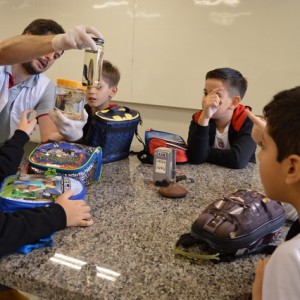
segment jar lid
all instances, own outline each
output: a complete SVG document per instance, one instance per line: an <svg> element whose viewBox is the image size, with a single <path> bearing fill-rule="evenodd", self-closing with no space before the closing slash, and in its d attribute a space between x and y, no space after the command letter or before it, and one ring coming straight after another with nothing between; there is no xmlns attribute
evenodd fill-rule
<svg viewBox="0 0 300 300"><path fill-rule="evenodd" d="M63 86L73 88L84 90L86 90L86 87L82 85L82 83L78 81L71 80L67 79L59 78L57 80L57 85L59 86Z"/></svg>
<svg viewBox="0 0 300 300"><path fill-rule="evenodd" d="M92 38L96 43L97 44L104 44L104 39L100 38L92 37Z"/></svg>

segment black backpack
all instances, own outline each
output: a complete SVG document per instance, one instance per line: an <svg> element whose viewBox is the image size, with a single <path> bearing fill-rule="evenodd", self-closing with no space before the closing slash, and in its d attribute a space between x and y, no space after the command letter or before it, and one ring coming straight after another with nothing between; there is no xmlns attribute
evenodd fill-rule
<svg viewBox="0 0 300 300"><path fill-rule="evenodd" d="M235 192L227 195L216 200L205 208L204 210L194 222L191 227L191 231L181 236L177 242L174 249L175 253L181 255L194 259L209 259L214 262L227 261L231 261L239 257L250 254L263 253L271 254L277 246L271 244L277 236L285 221L285 212L281 203L276 201L271 200L255 190L240 189ZM192 246L196 246L196 252L191 252L186 249Z"/></svg>

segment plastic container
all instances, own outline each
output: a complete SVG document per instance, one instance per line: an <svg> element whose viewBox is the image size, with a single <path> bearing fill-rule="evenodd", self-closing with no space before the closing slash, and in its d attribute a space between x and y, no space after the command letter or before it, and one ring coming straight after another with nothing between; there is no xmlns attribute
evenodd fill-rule
<svg viewBox="0 0 300 300"><path fill-rule="evenodd" d="M104 40L101 38L93 38L97 45L97 51L92 50L91 48L85 48L84 63L83 68L82 85L84 86L88 86L99 87L101 83L102 69L103 58L104 50Z"/></svg>
<svg viewBox="0 0 300 300"><path fill-rule="evenodd" d="M55 108L59 110L68 118L74 120L80 120L81 118L85 103L86 91L86 87L83 87L80 82L66 79L59 78L57 81L56 91Z"/></svg>

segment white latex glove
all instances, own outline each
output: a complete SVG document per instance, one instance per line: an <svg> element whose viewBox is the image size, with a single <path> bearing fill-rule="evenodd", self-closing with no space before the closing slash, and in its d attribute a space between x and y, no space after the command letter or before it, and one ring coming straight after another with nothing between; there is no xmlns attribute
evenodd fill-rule
<svg viewBox="0 0 300 300"><path fill-rule="evenodd" d="M53 110L49 112L49 116L51 119L55 124L57 128L59 133L67 140L71 142L79 140L83 135L83 131L82 130L87 121L88 117L88 115L85 109L84 109L80 120L73 120L69 119L62 114L59 110Z"/></svg>
<svg viewBox="0 0 300 300"><path fill-rule="evenodd" d="M102 38L104 37L102 35L96 28L88 26L81 25L75 27L71 29L65 33L56 35L52 40L52 46L55 51L67 50L72 49L81 49L85 48L90 47L95 51L97 51L97 47L90 34L93 34L95 37Z"/></svg>

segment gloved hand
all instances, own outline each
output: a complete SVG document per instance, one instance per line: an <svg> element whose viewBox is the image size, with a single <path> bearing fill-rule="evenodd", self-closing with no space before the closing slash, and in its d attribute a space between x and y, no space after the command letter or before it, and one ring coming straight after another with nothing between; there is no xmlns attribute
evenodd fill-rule
<svg viewBox="0 0 300 300"><path fill-rule="evenodd" d="M49 116L51 119L55 124L57 128L59 133L67 140L71 142L79 140L83 135L83 131L82 130L87 121L88 117L88 115L85 109L84 109L80 120L73 120L69 119L62 114L59 110L53 110L49 112Z"/></svg>
<svg viewBox="0 0 300 300"><path fill-rule="evenodd" d="M67 32L63 34L59 34L55 36L52 40L52 46L55 51L67 50L72 49L82 49L87 47L91 47L95 52L97 49L97 47L90 34L92 34L96 37L101 38L103 38L102 34L95 28L93 27L81 25L75 27L71 29Z"/></svg>

